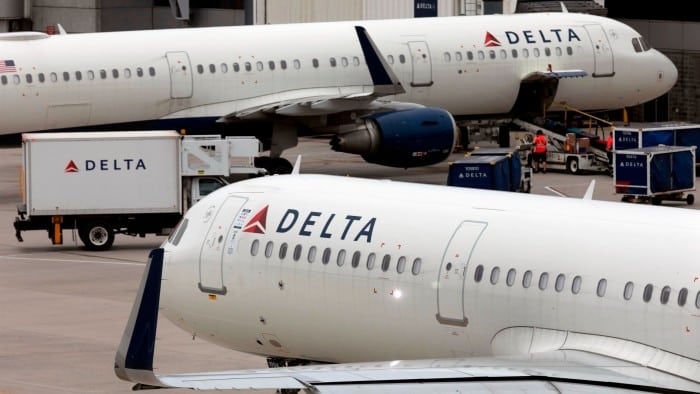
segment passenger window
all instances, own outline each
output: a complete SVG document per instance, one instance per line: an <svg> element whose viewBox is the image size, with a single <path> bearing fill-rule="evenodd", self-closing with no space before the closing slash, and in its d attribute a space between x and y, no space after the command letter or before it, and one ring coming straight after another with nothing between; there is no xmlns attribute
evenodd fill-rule
<svg viewBox="0 0 700 394"><path fill-rule="evenodd" d="M268 67L271 71L274 70L275 70L275 62L273 61L269 61L268 63Z"/></svg>
<svg viewBox="0 0 700 394"><path fill-rule="evenodd" d="M533 48L533 55L534 57L538 57L540 56L540 52L539 48Z"/></svg>
<svg viewBox="0 0 700 394"><path fill-rule="evenodd" d="M539 279L538 286L540 290L545 290L548 284L548 273L544 272L545 273L542 273Z"/></svg>
<svg viewBox="0 0 700 394"><path fill-rule="evenodd" d="M258 254L259 246L259 241L260 240L256 239L252 242L250 252L252 256L256 256Z"/></svg>
<svg viewBox="0 0 700 394"><path fill-rule="evenodd" d="M338 254L337 259L337 265L340 267L344 265L344 263L346 255L346 251L345 249L341 249Z"/></svg>
<svg viewBox="0 0 700 394"><path fill-rule="evenodd" d="M522 284L524 288L528 288L531 286L532 278L532 272L529 270L525 272L523 276Z"/></svg>
<svg viewBox="0 0 700 394"><path fill-rule="evenodd" d="M561 292L563 289L565 285L565 275L563 274L559 274L556 279L555 284L555 289L557 292Z"/></svg>
<svg viewBox="0 0 700 394"><path fill-rule="evenodd" d="M38 75L38 79L40 83L44 83L45 81L45 75L43 73L39 73Z"/></svg>
<svg viewBox="0 0 700 394"><path fill-rule="evenodd" d="M518 53L517 49L513 49L512 48L511 53L512 58L516 59L518 57Z"/></svg>
<svg viewBox="0 0 700 394"><path fill-rule="evenodd" d="M630 282L627 282L624 288L623 297L626 300L630 300L633 295L634 286L633 282L629 281Z"/></svg>
<svg viewBox="0 0 700 394"><path fill-rule="evenodd" d="M317 248L315 246L311 246L309 249L307 256L307 260L309 263L313 263L315 260Z"/></svg>
<svg viewBox="0 0 700 394"><path fill-rule="evenodd" d="M216 66L214 64L210 64L209 66L209 70L211 74L215 74L216 70Z"/></svg>
<svg viewBox="0 0 700 394"><path fill-rule="evenodd" d="M644 302L648 302L651 300L653 293L653 285L651 284L647 284L644 289L643 296L643 300Z"/></svg>
<svg viewBox="0 0 700 394"><path fill-rule="evenodd" d="M287 64L286 60L280 60L280 66L282 70L283 68L283 70L287 69Z"/></svg>
<svg viewBox="0 0 700 394"><path fill-rule="evenodd" d="M226 63L222 63L221 62L220 67L222 73L227 73L228 71L228 65Z"/></svg>
<svg viewBox="0 0 700 394"><path fill-rule="evenodd" d="M234 72L239 72L240 70L240 65L237 63L233 63L233 68Z"/></svg>
<svg viewBox="0 0 700 394"><path fill-rule="evenodd" d="M329 263L331 254L331 249L327 247L327 248L324 249L322 256L322 263L325 265Z"/></svg>
<svg viewBox="0 0 700 394"><path fill-rule="evenodd" d="M312 60L312 64L314 68L318 68L319 67L319 63L318 59L314 58Z"/></svg>
<svg viewBox="0 0 700 394"><path fill-rule="evenodd" d="M500 53L500 57L501 59L505 59L507 58L507 54L506 50L502 49L498 52Z"/></svg>
<svg viewBox="0 0 700 394"><path fill-rule="evenodd" d="M297 244L293 252L293 260L295 261L299 261L300 258L302 253L302 246L299 244Z"/></svg>
<svg viewBox="0 0 700 394"><path fill-rule="evenodd" d="M282 260L286 257L286 255L288 247L287 243L284 243L280 245L280 248L278 254L279 259Z"/></svg>
<svg viewBox="0 0 700 394"><path fill-rule="evenodd" d="M696 296L695 303L696 308L700 309L700 291L699 290Z"/></svg>
<svg viewBox="0 0 700 394"><path fill-rule="evenodd" d="M3 85L7 85L8 81L7 77L4 75L0 77L0 81Z"/></svg>
<svg viewBox="0 0 700 394"><path fill-rule="evenodd" d="M573 51L572 47L568 47L567 46L566 51L569 56L573 55Z"/></svg>
<svg viewBox="0 0 700 394"><path fill-rule="evenodd" d="M244 65L245 71L249 72L252 71L252 66L250 62L245 62Z"/></svg>
<svg viewBox="0 0 700 394"><path fill-rule="evenodd" d="M370 253L368 256L367 263L366 261L366 266L368 270L372 270L374 268L376 257L375 253Z"/></svg>
<svg viewBox="0 0 700 394"><path fill-rule="evenodd" d="M412 274L414 275L418 275L420 272L422 264L422 260L419 258L415 258L412 265Z"/></svg>
<svg viewBox="0 0 700 394"><path fill-rule="evenodd" d="M670 286L664 286L662 289L660 297L660 300L661 304L666 305L668 302L670 298L671 289Z"/></svg>
<svg viewBox="0 0 700 394"><path fill-rule="evenodd" d="M149 67L149 74L151 77L155 77L156 75L156 71L154 67Z"/></svg>
<svg viewBox="0 0 700 394"><path fill-rule="evenodd" d="M474 56L472 52L471 51L467 51L466 53L467 57L467 60L472 61L474 58Z"/></svg>
<svg viewBox="0 0 700 394"><path fill-rule="evenodd" d="M16 74L12 76L14 84L19 85L21 81L19 75Z"/></svg>
<svg viewBox="0 0 700 394"><path fill-rule="evenodd" d="M140 67L139 66L136 70L136 73L138 77L143 77L144 73L143 74L143 69Z"/></svg>
<svg viewBox="0 0 700 394"><path fill-rule="evenodd" d="M105 79L107 78L107 74L106 70L102 69L99 71L100 77L101 79Z"/></svg>
<svg viewBox="0 0 700 394"><path fill-rule="evenodd" d="M204 73L204 69L203 65L199 64L198 66L197 64L197 71L199 74L203 74Z"/></svg>
<svg viewBox="0 0 700 394"><path fill-rule="evenodd" d="M128 79L129 77L130 79L132 74L130 69L129 68L125 68L123 71L124 77Z"/></svg>
<svg viewBox="0 0 700 394"><path fill-rule="evenodd" d="M489 50L489 57L490 59L494 59L496 58L496 54L494 50Z"/></svg>
<svg viewBox="0 0 700 394"><path fill-rule="evenodd" d="M259 61L256 62L256 67L257 71L263 71L264 69L264 67L263 62Z"/></svg>
<svg viewBox="0 0 700 394"><path fill-rule="evenodd" d="M26 82L29 84L31 84L33 80L33 78L31 74L26 74L25 79L26 77Z"/></svg>
<svg viewBox="0 0 700 394"><path fill-rule="evenodd" d="M349 63L348 58L346 57L341 57L341 64L343 67L347 67Z"/></svg>
<svg viewBox="0 0 700 394"><path fill-rule="evenodd" d="M523 56L524 58L528 58L529 56L529 50L527 48L523 48L522 51Z"/></svg>
<svg viewBox="0 0 700 394"><path fill-rule="evenodd" d="M389 254L385 254L382 260L381 269L385 272L389 269L391 260L391 256Z"/></svg>
<svg viewBox="0 0 700 394"><path fill-rule="evenodd" d="M679 291L678 298L678 305L682 307L683 306L686 304L688 292L687 288L683 288Z"/></svg>
<svg viewBox="0 0 700 394"><path fill-rule="evenodd" d="M516 270L513 268L511 268L508 272L507 274L506 281L507 286L511 287L514 284L516 276Z"/></svg>
<svg viewBox="0 0 700 394"><path fill-rule="evenodd" d="M575 276L572 282L572 286L571 290L573 294L578 294L580 291L582 284L582 278L579 276Z"/></svg>
<svg viewBox="0 0 700 394"><path fill-rule="evenodd" d="M450 62L451 60L451 56L449 52L445 52L444 55L444 61L446 62Z"/></svg>
<svg viewBox="0 0 700 394"><path fill-rule="evenodd" d="M300 69L301 65L300 60L296 59L294 59L293 62L294 69Z"/></svg>
<svg viewBox="0 0 700 394"><path fill-rule="evenodd" d="M483 265L479 265L475 268L474 275L474 280L477 284L478 283L482 280L483 276L483 273L484 269Z"/></svg>
<svg viewBox="0 0 700 394"><path fill-rule="evenodd" d="M50 78L51 82L57 82L57 74L55 72L51 72L53 73L50 73Z"/></svg>
<svg viewBox="0 0 700 394"><path fill-rule="evenodd" d="M500 273L500 268L498 267L494 267L491 272L490 279L491 284L493 284L495 285L498 281Z"/></svg>
<svg viewBox="0 0 700 394"><path fill-rule="evenodd" d="M63 79L63 80L67 82L70 81L70 73L68 72L64 72L62 73Z"/></svg>
<svg viewBox="0 0 700 394"><path fill-rule="evenodd" d="M399 62L402 64L404 64L406 61L405 55L401 54L399 56Z"/></svg>
<svg viewBox="0 0 700 394"><path fill-rule="evenodd" d="M76 71L75 73L75 77L77 81L81 81L82 79L82 73L80 71Z"/></svg>
<svg viewBox="0 0 700 394"><path fill-rule="evenodd" d="M462 53L460 52L455 52L455 60L459 62L461 62L463 58Z"/></svg>
<svg viewBox="0 0 700 394"><path fill-rule="evenodd" d="M551 55L551 49L548 47L547 46L544 50L545 52L545 56L550 57Z"/></svg>
<svg viewBox="0 0 700 394"><path fill-rule="evenodd" d="M330 65L331 67L335 67L337 66L337 62L335 58L333 57L332 56L329 60Z"/></svg>
<svg viewBox="0 0 700 394"><path fill-rule="evenodd" d="M356 268L360 265L359 264L361 257L361 252L359 251L355 251L353 254L351 262L351 266L354 268Z"/></svg>
<svg viewBox="0 0 700 394"><path fill-rule="evenodd" d="M605 279L600 279L598 283L596 293L599 296L597 297L602 297L605 295L607 286L607 280Z"/></svg>
<svg viewBox="0 0 700 394"><path fill-rule="evenodd" d="M267 258L271 258L274 246L274 245L272 241L268 241L265 248L265 257Z"/></svg>
<svg viewBox="0 0 700 394"><path fill-rule="evenodd" d="M397 274L398 272L400 274L404 272L406 263L406 257L404 256L402 256L398 259L397 264Z"/></svg>
<svg viewBox="0 0 700 394"><path fill-rule="evenodd" d="M357 67L358 66L360 65L360 61L359 57L355 56L353 58L353 65Z"/></svg>
<svg viewBox="0 0 700 394"><path fill-rule="evenodd" d="M485 59L485 55L483 51L481 51L481 50L477 52L477 56L478 60L483 60Z"/></svg>
<svg viewBox="0 0 700 394"><path fill-rule="evenodd" d="M555 47L555 52L556 56L562 56L562 51L561 47Z"/></svg>

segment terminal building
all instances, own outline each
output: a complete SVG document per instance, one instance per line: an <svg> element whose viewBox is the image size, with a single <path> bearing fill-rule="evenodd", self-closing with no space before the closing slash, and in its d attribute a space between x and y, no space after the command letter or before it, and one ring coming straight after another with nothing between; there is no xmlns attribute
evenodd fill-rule
<svg viewBox="0 0 700 394"><path fill-rule="evenodd" d="M0 4L0 32L29 30L56 33L59 26L69 33L256 24L268 24L367 19L402 18L480 14L560 11L562 2L570 12L583 12L607 16L631 25L645 37L651 45L671 58L679 70L679 79L675 87L667 94L655 100L629 109L630 120L651 122L658 121L683 121L700 123L700 39L700 16L691 9L692 2L677 2L665 8L656 3L635 3L633 8L624 0L538 1L512 0L97 0L3 0ZM611 114L610 119L621 118L615 114Z"/></svg>

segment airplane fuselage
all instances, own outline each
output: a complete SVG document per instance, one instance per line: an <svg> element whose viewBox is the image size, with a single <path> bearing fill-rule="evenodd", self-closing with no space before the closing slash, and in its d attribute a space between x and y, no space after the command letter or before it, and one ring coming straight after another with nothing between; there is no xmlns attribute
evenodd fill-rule
<svg viewBox="0 0 700 394"><path fill-rule="evenodd" d="M164 245L165 255L160 309L167 318L191 334L232 349L274 357L332 362L509 355L561 349L581 350L640 363L698 382L700 375L700 286L695 259L699 253L700 215L689 210L527 195L467 189L337 177L304 176L270 177L237 183L217 192L189 211L185 222ZM663 240L656 234L663 228Z"/></svg>
<svg viewBox="0 0 700 394"><path fill-rule="evenodd" d="M500 16L459 17L208 28L80 34L48 36L42 33L23 33L0 36L1 56L13 65L0 74L0 134L141 121L166 121L169 128L187 128L195 121L225 122L229 116L242 117L273 104L278 108L286 103L309 102L326 98L362 96L372 91L372 82L353 26L364 26L407 92L384 99L444 108L455 116L496 115L512 112L523 81L534 73L571 69L584 71L586 76L561 79L556 88L553 109L563 103L579 109L621 108L645 102L667 92L676 81L677 71L670 61L654 49L636 51L631 42L640 35L620 22L590 15L553 13ZM354 109L346 106L322 110L319 114ZM315 113L290 111L286 116L307 116Z"/></svg>

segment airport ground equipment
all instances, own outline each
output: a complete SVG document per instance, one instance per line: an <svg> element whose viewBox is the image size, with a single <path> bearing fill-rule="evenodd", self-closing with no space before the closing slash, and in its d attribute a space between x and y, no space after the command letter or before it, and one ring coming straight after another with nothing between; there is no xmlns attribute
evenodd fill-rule
<svg viewBox="0 0 700 394"><path fill-rule="evenodd" d="M615 164L614 179L615 192L622 195L622 202L650 202L656 206L665 200L672 201L685 201L689 205L694 204L694 195L686 192L695 190L696 168L695 163L696 157L695 146L687 147L657 145L635 149L614 151L614 160Z"/></svg>
<svg viewBox="0 0 700 394"><path fill-rule="evenodd" d="M557 126L554 122L548 122L541 126L518 119L512 120L521 130L511 130L511 144L523 146L531 145L537 130L541 130L548 140L547 153L547 169L564 170L572 174L578 174L582 172L609 172L609 165L604 145L605 141L601 137L587 133L580 129L566 129L561 125Z"/></svg>
<svg viewBox="0 0 700 394"><path fill-rule="evenodd" d="M456 161L449 163L447 186L454 186L505 191L510 191L510 170L508 158L502 155L488 155L486 156L468 156Z"/></svg>
<svg viewBox="0 0 700 394"><path fill-rule="evenodd" d="M506 148L502 147L497 148L493 147L477 147L468 153L468 156L490 156L488 155L504 156L507 158L510 172L510 185L509 190L512 191L529 193L532 189L533 177L533 171L531 166L528 162L528 156L530 152L529 147L523 147L519 146Z"/></svg>
<svg viewBox="0 0 700 394"><path fill-rule="evenodd" d="M700 124L695 124L683 122L657 122L655 123L635 123L624 126L616 127L614 133L614 150L620 150L637 149L652 146L664 145L669 146L684 146L686 147L695 146L696 148L700 146ZM696 164L700 164L697 160L700 160L696 155Z"/></svg>
<svg viewBox="0 0 700 394"><path fill-rule="evenodd" d="M31 230L47 230L52 244L63 244L63 229L74 231L88 250L108 250L112 245L116 234L144 236L148 234L168 235L177 224L186 210L204 196L236 178L260 175L263 170L255 167L254 162L262 148L260 141L253 137L222 137L217 135L183 136L174 131L26 133L22 135L23 170L20 179L22 198L14 224L18 241L23 241L21 232Z"/></svg>

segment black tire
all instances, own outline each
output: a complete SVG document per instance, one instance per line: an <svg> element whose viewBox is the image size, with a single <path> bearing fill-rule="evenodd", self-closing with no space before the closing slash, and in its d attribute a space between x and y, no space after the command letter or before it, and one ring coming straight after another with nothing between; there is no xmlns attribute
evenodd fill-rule
<svg viewBox="0 0 700 394"><path fill-rule="evenodd" d="M114 241L115 236L114 232L107 222L101 221L90 221L79 226L79 236L84 245L87 250L96 251L102 251L110 249Z"/></svg>
<svg viewBox="0 0 700 394"><path fill-rule="evenodd" d="M658 197L652 197L651 200L651 204L654 205L660 205L662 201L662 198Z"/></svg>
<svg viewBox="0 0 700 394"><path fill-rule="evenodd" d="M570 174L575 174L579 173L579 163L578 158L574 157L569 157L571 158L568 158L566 166L567 170Z"/></svg>
<svg viewBox="0 0 700 394"><path fill-rule="evenodd" d="M693 205L694 201L694 195L692 194L688 194L686 198L686 201L687 205Z"/></svg>

